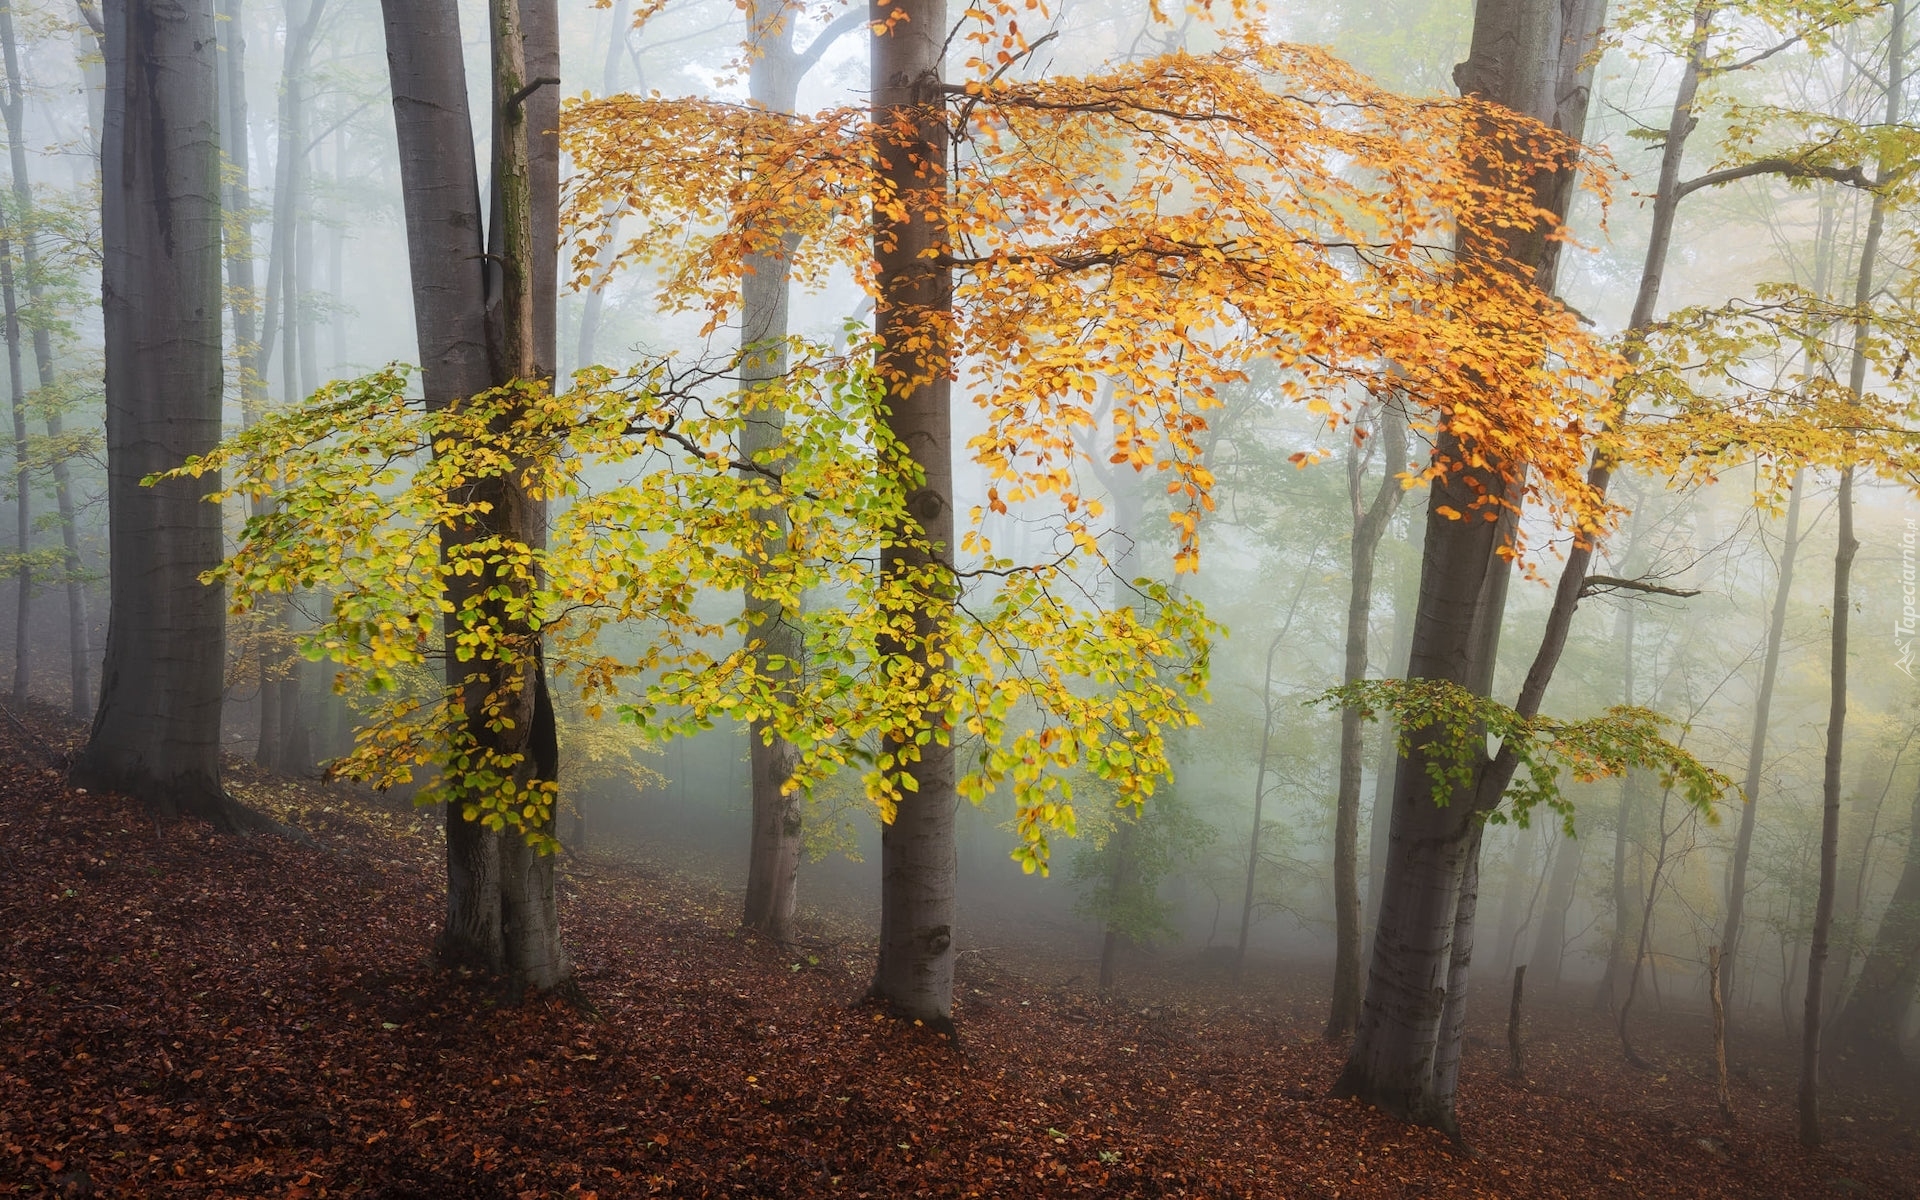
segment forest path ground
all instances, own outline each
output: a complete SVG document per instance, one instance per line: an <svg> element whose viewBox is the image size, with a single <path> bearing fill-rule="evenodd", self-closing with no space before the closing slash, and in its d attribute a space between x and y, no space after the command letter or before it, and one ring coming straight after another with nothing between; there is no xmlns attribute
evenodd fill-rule
<svg viewBox="0 0 1920 1200"><path fill-rule="evenodd" d="M1318 979L1272 967L1238 993L1175 962L1130 979L1128 1003L1102 1006L1065 984L1063 973L1009 951L962 959L959 1049L856 1004L872 953L864 930L817 914L802 945L785 948L737 933L731 892L665 865L592 856L566 863L564 928L594 1013L503 996L426 961L442 900L436 830L426 814L381 807L342 790L232 770L236 793L309 831L314 843L218 836L194 823L161 828L126 799L73 793L36 745L0 726L0 1196L492 1198L674 1196L1822 1197L1913 1197L1920 1186L1920 1134L1912 1097L1845 1086L1829 1101L1829 1148L1806 1154L1791 1139L1792 1082L1772 1055L1735 1082L1736 1126L1718 1120L1694 1021L1653 1017L1642 1035L1656 1073L1621 1066L1603 1023L1571 1007L1537 1013L1530 1025L1531 1084L1506 1079L1501 1004L1480 1003L1462 1086L1462 1118L1474 1155L1354 1104L1323 1099L1340 1054L1319 1040ZM34 737L59 753L76 734L44 714L27 715Z"/></svg>

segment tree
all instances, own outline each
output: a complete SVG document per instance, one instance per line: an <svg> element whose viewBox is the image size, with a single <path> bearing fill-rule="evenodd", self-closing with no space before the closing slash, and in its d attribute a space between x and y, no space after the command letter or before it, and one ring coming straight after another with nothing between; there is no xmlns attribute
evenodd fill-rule
<svg viewBox="0 0 1920 1200"><path fill-rule="evenodd" d="M1452 214L1469 209L1496 227L1534 221L1533 175L1569 164L1571 148L1537 126L1482 104L1410 101L1379 91L1320 52L1244 36L1212 56L1169 54L1093 79L1024 80L994 73L1025 47L1011 23L987 26L967 85L939 84L935 13L914 10L882 32L879 107L789 117L746 106L621 96L573 107L574 212L593 223L612 199L638 228L620 255L661 260L666 301L707 312L710 332L730 322L747 258L796 230L795 279L850 265L877 296L877 331L846 352L797 346L779 387L714 394L738 365L658 361L581 373L570 391L501 387L441 405L454 338L426 336L460 307L422 308L428 394L421 412L392 374L341 387L244 433L194 469L226 464L243 495L277 481L279 498L223 572L241 602L293 586L334 588L334 620L302 640L390 691L350 766L421 762L481 785L469 759L500 754L432 721L433 700L394 693L403 669L424 661L422 614L450 609L474 672L523 657L534 621L589 704L608 702L658 737L704 728L716 719L767 720L797 751L796 788L853 766L893 840L878 993L900 1012L937 1027L950 1013L952 799L1011 791L1022 865L1043 869L1051 832L1075 828L1070 771L1087 769L1127 804L1146 804L1167 768L1167 732L1193 721L1185 699L1204 684L1209 626L1194 604L1151 580L1133 580L1126 605L1093 604L1102 510L1073 481L1104 403L1116 465L1158 474L1171 497L1176 569L1192 569L1212 479L1200 461L1208 410L1259 361L1279 372L1279 391L1338 423L1351 398L1378 397L1382 359L1398 364L1394 395L1484 429L1522 429L1537 448L1535 492L1554 513L1597 522L1582 476L1578 421L1614 359L1513 271L1459 272L1433 246ZM756 594L783 604L824 588L839 597L829 610L795 609L808 643L807 672L779 676L738 641L749 618L705 621L693 601L703 590ZM482 547L498 583L473 592L471 549L446 532L475 516L463 498L485 485L571 498L546 541L503 533ZM962 534L952 513L950 427L941 398L956 373L969 382L987 421L968 447L989 488ZM512 774L502 754L471 810L544 846L548 788ZM1058 520L1056 553L1032 563L998 554L980 523L1014 510ZM429 156L460 141L451 127L430 148L408 133L409 226L431 214ZM1469 178L1431 151L1471 133L1517 147ZM779 401L787 414L777 450L744 452L746 409ZM446 241L413 246L418 280L472 260ZM761 511L779 502L791 523L785 551L768 555ZM396 64L397 110L421 93ZM588 487L586 473L604 465L629 483ZM599 247L588 242L575 267L596 272ZM1551 342L1562 354L1544 369L1536 347ZM944 157L957 127L966 153Z"/></svg>
<svg viewBox="0 0 1920 1200"><path fill-rule="evenodd" d="M1365 460L1355 451L1349 451L1348 487L1352 516L1350 596L1347 619L1343 683L1352 684L1366 677L1376 550L1405 491L1404 475L1408 458L1404 418L1390 402L1379 414L1376 431L1382 450L1382 477L1371 503L1364 498ZM1325 1036L1331 1040L1351 1036L1358 1018L1361 996L1361 906L1358 875L1358 835L1362 758L1362 725L1358 712L1342 711L1334 852L1336 950L1332 1005Z"/></svg>
<svg viewBox="0 0 1920 1200"><path fill-rule="evenodd" d="M1809 948L1798 1095L1798 1125L1801 1144L1811 1147L1821 1144L1818 1096L1821 1056L1823 988L1836 890L1844 737L1848 703L1847 672L1851 567L1859 546L1854 534L1853 492L1856 466L1849 461L1840 471L1831 629L1830 706L1823 777L1819 886ZM1872 197L1857 273L1847 394L1859 398L1866 388L1876 271L1889 201L1883 191ZM1893 0L1886 56L1885 125L1896 126L1903 116L1906 39L1906 0ZM1876 173L1878 181L1890 182L1897 164L1890 148L1881 148Z"/></svg>
<svg viewBox="0 0 1920 1200"><path fill-rule="evenodd" d="M764 720L749 727L750 781L752 810L744 925L782 941L791 940L797 870L802 847L802 797L791 785L795 752ZM783 378L787 370L792 232L774 229L766 252L749 256L741 282L740 336L741 386L750 393ZM861 10L849 9L816 34L804 50L795 45L794 8L787 0L748 4L748 91L751 102L777 114L795 111L799 83L837 39L865 17ZM806 652L800 630L787 607L749 595L755 640L766 671L776 674L800 670ZM778 448L782 410L774 403L750 415L742 447L750 457ZM771 544L782 543L790 532L783 509L774 505L761 514Z"/></svg>
<svg viewBox="0 0 1920 1200"><path fill-rule="evenodd" d="M3 299L13 433L14 473L17 527L15 566L17 578L17 601L12 698L17 706L29 699L32 661L30 623L33 574L31 554L32 526L32 498L25 385L21 364L21 334L14 281L11 239L0 237L0 299Z"/></svg>
<svg viewBox="0 0 1920 1200"><path fill-rule="evenodd" d="M1724 995L1732 997L1738 968L1737 955L1748 887L1747 878L1758 800L1762 784L1766 741L1795 564L1800 540L1800 518L1803 496L1803 471L1794 472L1770 620L1768 625L1759 686L1756 696L1742 793L1745 799L1729 879L1726 911L1721 942L1721 983Z"/></svg>
<svg viewBox="0 0 1920 1200"><path fill-rule="evenodd" d="M557 19L542 0L496 0L490 10L497 129L493 172L500 268L488 271L456 2L387 0L383 5L398 137L416 318L429 411L446 411L500 386L541 379L540 366L551 363L551 321L536 322L538 305L553 303L552 285L540 285L538 242L557 244L557 198L537 194L534 163L535 119L526 101L558 83L555 75L529 76L528 64L550 71ZM443 628L448 687L456 696L443 715L457 752L447 764L448 915L439 948L444 961L474 965L523 986L550 989L568 984L572 968L560 940L550 842L558 744L538 633L516 601L532 582L488 554L506 540L524 547L540 535L545 521L542 502L509 475L476 480L443 534L443 554L456 563ZM473 630L483 609L503 636L487 655L473 653ZM533 810L508 833L501 808Z"/></svg>
<svg viewBox="0 0 1920 1200"><path fill-rule="evenodd" d="M219 782L219 738L224 686L225 614L222 593L199 579L222 562L222 534L219 507L205 502L218 480L172 478L144 487L143 480L213 448L219 440L222 387L220 259L221 219L214 25L210 5L124 0L105 10L108 89L102 167L111 612L100 700L89 738L72 771L76 784L137 795L160 813L200 815L228 829L256 826L261 820L227 796Z"/></svg>
<svg viewBox="0 0 1920 1200"><path fill-rule="evenodd" d="M1458 1135L1452 1096L1469 963L1481 816L1499 804L1517 761L1511 744L1477 764L1472 798L1450 806L1439 803L1427 762L1433 731L1407 742L1396 783L1386 876L1364 1004L1350 1055L1333 1091L1369 1101L1397 1115ZM1539 456L1531 446L1503 450L1494 438L1482 439L1461 412L1442 424L1437 433L1420 594L1409 664L1409 680L1438 680L1482 697L1489 691L1508 577L1513 512ZM1531 0L1482 0L1476 6L1472 50L1455 74L1463 94L1533 116L1577 141L1584 126L1590 62L1605 6L1600 1L1562 6ZM1537 172L1531 178L1538 216L1505 230L1463 212L1457 240L1461 259L1476 273L1523 278L1526 285L1550 294L1558 255L1550 224L1564 218L1571 195L1573 163ZM1500 147L1477 142L1467 170L1481 173L1503 162ZM1536 714L1547 681L1529 676L1518 710L1524 718ZM1584 561L1577 546L1561 582L1580 568L1575 593L1584 585ZM1583 546L1598 530L1582 529Z"/></svg>
<svg viewBox="0 0 1920 1200"><path fill-rule="evenodd" d="M0 48L7 72L7 92L0 109L6 125L15 211L21 225L20 252L29 304L34 313L31 329L36 376L41 393L52 393L58 381L51 333L43 311L46 301L42 279L35 207L23 134L25 95L14 28L11 0L0 0ZM92 712L91 653L88 642L85 585L80 556L75 500L66 456L56 451L52 465L63 552L61 564L66 602L69 651L69 711L78 718ZM58 403L49 398L42 410L50 442L59 443L65 431ZM22 624L26 607L23 590Z"/></svg>
<svg viewBox="0 0 1920 1200"><path fill-rule="evenodd" d="M1861 975L1838 1019L1836 1040L1843 1051L1866 1063L1896 1063L1903 1058L1899 1037L1901 1021L1914 996L1916 980L1920 978L1920 790L1916 791L1904 868L1877 929Z"/></svg>

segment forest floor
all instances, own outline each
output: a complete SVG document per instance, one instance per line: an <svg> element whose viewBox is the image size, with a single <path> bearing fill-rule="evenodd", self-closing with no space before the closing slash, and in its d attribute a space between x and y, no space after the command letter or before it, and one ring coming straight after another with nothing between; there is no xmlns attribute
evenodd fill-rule
<svg viewBox="0 0 1920 1200"><path fill-rule="evenodd" d="M996 951L964 955L958 985L959 1046L858 1003L872 953L868 931L815 916L797 947L738 934L732 893L670 865L591 856L564 860L564 930L592 1010L504 996L479 981L434 969L427 958L442 900L436 830L426 815L234 766L235 793L307 831L312 842L219 836L193 823L160 828L131 801L67 790L60 768L16 728L0 734L0 1196L509 1198L671 1196L1737 1197L1913 1197L1920 1186L1920 1100L1844 1080L1826 1102L1827 1148L1806 1153L1793 1140L1791 1055L1770 1043L1734 1082L1735 1124L1717 1116L1698 1018L1650 1014L1640 1038L1655 1071L1625 1067L1605 1021L1572 1006L1530 1016L1528 1083L1505 1075L1504 1004L1488 994L1470 1039L1461 1088L1466 1151L1354 1103L1324 1099L1342 1056L1319 1038L1322 981L1268 963L1238 990L1182 961L1134 975L1125 1004L1101 1005L1044 961ZM75 733L42 715L27 718L37 740L60 753Z"/></svg>

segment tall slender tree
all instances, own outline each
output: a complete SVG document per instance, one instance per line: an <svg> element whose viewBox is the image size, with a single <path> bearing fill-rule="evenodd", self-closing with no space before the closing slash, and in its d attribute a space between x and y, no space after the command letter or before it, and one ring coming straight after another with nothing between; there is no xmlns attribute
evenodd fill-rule
<svg viewBox="0 0 1920 1200"><path fill-rule="evenodd" d="M1416 732L1397 773L1388 860L1365 996L1353 1046L1334 1093L1361 1098L1403 1117L1458 1134L1452 1092L1471 943L1482 813L1505 792L1496 759L1482 763L1473 799L1437 804L1433 776L1424 768L1435 732ZM1482 696L1489 690L1510 567L1502 553L1512 532L1511 503L1528 467L1464 445L1461 432L1444 423L1437 436L1436 457L1449 468L1431 484L1420 595L1412 637L1409 678L1445 681ZM1589 60L1604 14L1603 0L1478 0L1470 56L1455 71L1462 93L1527 114L1576 139L1583 133L1592 66ZM1469 218L1462 221L1461 254L1464 263L1497 261L1503 269L1530 271L1536 288L1551 291L1559 251L1547 228L1476 229ZM1546 172L1534 185L1542 212L1563 218L1571 199L1573 171ZM1479 154L1513 153L1481 146Z"/></svg>
<svg viewBox="0 0 1920 1200"><path fill-rule="evenodd" d="M1359 452L1359 433L1349 454L1348 491L1352 521L1350 549L1351 578L1342 683L1354 684L1367 674L1377 547L1404 494L1408 453L1405 417L1391 401L1382 406L1376 420L1383 475L1370 502L1365 495L1365 458ZM1334 892L1336 927L1336 951L1332 1004L1325 1035L1330 1039L1348 1038L1355 1028L1361 1001L1361 902L1358 873L1358 838L1362 768L1362 717L1356 709L1342 709L1334 847Z"/></svg>
<svg viewBox="0 0 1920 1200"><path fill-rule="evenodd" d="M744 924L785 942L791 935L802 834L802 798L788 789L797 757L793 746L775 734L770 723L760 719L749 726L752 809ZM775 383L787 373L791 260L798 238L775 230L767 252L748 255L741 284L741 386L750 395ZM800 82L841 35L865 18L865 9L850 9L817 34L803 50L795 44L795 7L784 0L748 0L748 89L751 102L774 112L793 113ZM746 602L754 623L753 640L768 678L785 681L799 670L806 648L792 609L764 597L749 595ZM775 403L755 406L746 417L741 449L749 459L776 449L782 439L783 409ZM770 546L784 545L790 523L777 505L757 512Z"/></svg>
<svg viewBox="0 0 1920 1200"><path fill-rule="evenodd" d="M891 432L912 456L922 478L906 505L932 548L954 546L950 347L953 295L946 216L950 139L942 74L948 24L945 0L874 0L870 74L879 178L890 202L876 206L873 224L878 372L885 387ZM901 743L887 747L906 761L912 783L882 831L882 905L879 953L871 993L902 1016L950 1030L954 947L957 793L951 736L941 731L921 745ZM915 628L904 669L927 673L936 630L951 617L953 594L923 589L915 612L905 615ZM925 551L899 545L883 552L882 571L900 577L927 579ZM933 699L928 709L940 711L945 699Z"/></svg>
<svg viewBox="0 0 1920 1200"><path fill-rule="evenodd" d="M1756 694L1743 787L1744 801L1729 878L1726 911L1721 940L1722 992L1731 998L1739 969L1738 952L1744 917L1749 866L1759 798L1764 781L1765 751L1789 600L1799 545L1804 471L1794 472L1760 677Z"/></svg>
<svg viewBox="0 0 1920 1200"><path fill-rule="evenodd" d="M1838 849L1845 729L1848 705L1847 674L1851 568L1859 545L1854 533L1853 494L1856 467L1850 463L1840 471L1831 630L1830 707L1824 760L1818 890L1809 947L1798 1094L1799 1137L1804 1146L1821 1144L1819 1104L1824 987L1838 872ZM1861 397L1866 386L1876 273L1889 202L1884 192L1876 191L1870 202L1853 297L1852 344L1847 388L1852 397ZM1885 127L1897 127L1904 112L1907 0L1893 0L1886 56ZM1874 177L1885 184L1898 166L1892 149L1883 143Z"/></svg>
<svg viewBox="0 0 1920 1200"><path fill-rule="evenodd" d="M17 597L12 697L15 704L24 704L30 696L32 665L31 608L33 577L31 562L32 520L32 496L26 392L22 367L21 332L15 287L11 238L0 234L0 297L3 301L10 404L13 426L14 482L16 493L16 561Z"/></svg>
<svg viewBox="0 0 1920 1200"><path fill-rule="evenodd" d="M25 93L14 26L11 0L0 0L0 47L7 73L7 91L0 110L4 115L16 212L21 223L20 252L29 307L33 314L30 324L38 389L49 398L42 411L50 442L58 443L65 432L59 406L50 399L58 380L51 331L42 311L46 301L34 215L35 207L24 135ZM70 472L66 457L56 454L52 463L56 508L61 529L69 656L69 705L74 716L86 716L91 710L91 649L89 645L86 590L79 545L79 527Z"/></svg>

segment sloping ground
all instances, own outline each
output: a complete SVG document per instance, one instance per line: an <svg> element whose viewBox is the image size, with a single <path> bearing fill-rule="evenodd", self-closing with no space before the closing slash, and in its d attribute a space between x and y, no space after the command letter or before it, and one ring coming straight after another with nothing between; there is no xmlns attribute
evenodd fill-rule
<svg viewBox="0 0 1920 1200"><path fill-rule="evenodd" d="M1790 1090L1767 1078L1740 1084L1741 1123L1723 1128L1697 1069L1651 1075L1619 1067L1604 1037L1573 1022L1534 1031L1532 1087L1503 1078L1503 1050L1476 1045L1466 1068L1464 1121L1477 1158L1357 1106L1320 1099L1339 1062L1291 979L1248 988L1267 1004L1203 989L1145 1004L1104 1007L974 954L963 960L960 1049L852 1003L870 963L862 930L788 949L734 934L732 899L707 882L601 859L571 865L565 923L595 1014L543 1002L520 1004L425 961L440 900L434 829L421 815L380 810L338 792L237 774L236 790L310 831L316 844L218 837L195 825L160 828L126 800L74 793L14 735L0 735L0 1195L454 1198L560 1196L1244 1196L1277 1197L1658 1196L1912 1196L1920 1172L1913 1126L1880 1096L1836 1100L1832 1148L1805 1155L1790 1140Z"/></svg>

